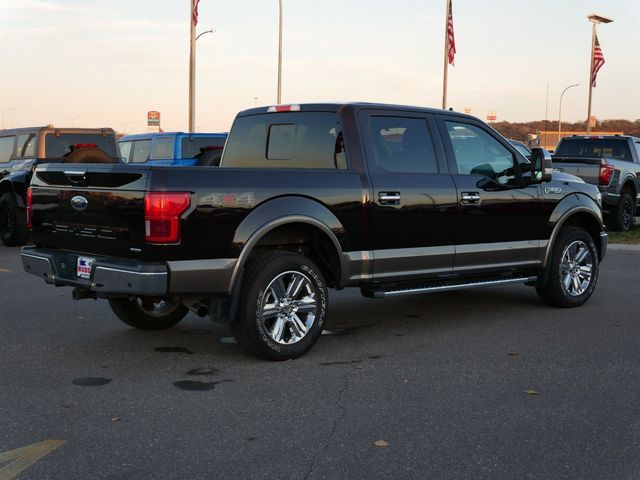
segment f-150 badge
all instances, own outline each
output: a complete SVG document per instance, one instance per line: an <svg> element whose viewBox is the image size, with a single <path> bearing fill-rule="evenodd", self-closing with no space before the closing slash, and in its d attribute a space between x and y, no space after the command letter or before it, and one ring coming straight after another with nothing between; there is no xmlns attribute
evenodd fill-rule
<svg viewBox="0 0 640 480"><path fill-rule="evenodd" d="M545 191L546 194L558 194L562 193L562 189L559 187L545 187L544 191Z"/></svg>
<svg viewBox="0 0 640 480"><path fill-rule="evenodd" d="M253 192L246 192L244 193L214 193L208 194L202 197L199 202L199 206L210 206L217 207L221 206L234 207L252 207L255 203Z"/></svg>

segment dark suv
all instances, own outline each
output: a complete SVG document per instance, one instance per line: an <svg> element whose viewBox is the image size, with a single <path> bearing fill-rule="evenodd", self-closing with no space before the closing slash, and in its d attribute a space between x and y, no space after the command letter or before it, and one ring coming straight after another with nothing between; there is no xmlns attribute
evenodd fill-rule
<svg viewBox="0 0 640 480"><path fill-rule="evenodd" d="M4 244L9 246L24 245L29 239L26 216L27 192L33 170L38 163L115 163L120 161L120 153L115 133L112 129L57 128L49 126L41 127L22 128L7 130L0 130L0 238Z"/></svg>

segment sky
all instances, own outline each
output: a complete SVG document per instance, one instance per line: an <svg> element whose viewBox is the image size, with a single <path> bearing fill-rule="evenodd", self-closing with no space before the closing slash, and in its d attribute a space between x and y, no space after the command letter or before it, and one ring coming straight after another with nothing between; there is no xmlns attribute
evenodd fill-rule
<svg viewBox="0 0 640 480"><path fill-rule="evenodd" d="M188 130L189 0L0 0L0 62L2 69L0 104L6 128L50 124L58 126L109 127L130 133L146 131L146 111L159 110L164 131ZM637 53L640 42L640 0L452 0L457 52L454 65L449 68L448 104L459 112L470 107L472 114L484 119L493 110L501 121L557 120L560 92L569 84L580 83L564 95L562 121L584 121L587 113L591 28L586 16L594 12L614 19L614 23L598 26L598 35L606 62L599 73L591 112L600 119L621 118L640 119L640 64ZM363 101L441 107L446 0L284 0L283 103L335 101ZM200 0L198 33L213 27L215 33L202 36L197 43L196 127L198 131L228 131L237 112L254 106L275 104L277 77L278 0Z"/></svg>

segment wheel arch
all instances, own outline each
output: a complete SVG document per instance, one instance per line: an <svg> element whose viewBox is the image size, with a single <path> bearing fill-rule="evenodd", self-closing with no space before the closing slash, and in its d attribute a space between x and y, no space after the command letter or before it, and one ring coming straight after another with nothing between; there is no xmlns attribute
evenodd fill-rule
<svg viewBox="0 0 640 480"><path fill-rule="evenodd" d="M589 196L578 194L574 194L564 199L557 205L550 218L549 224L552 228L542 265L546 268L554 245L560 230L563 226L575 226L580 227L587 231L592 238L597 249L601 260L604 256L603 246L601 240L601 234L606 231L604 226L600 207Z"/></svg>
<svg viewBox="0 0 640 480"><path fill-rule="evenodd" d="M27 176L24 172L19 172L21 173L9 175L0 181L0 195L7 193L13 193L18 208L26 209L26 193L28 185Z"/></svg>
<svg viewBox="0 0 640 480"><path fill-rule="evenodd" d="M265 202L252 211L243 221L236 230L232 244L241 249L229 285L230 292L240 279L245 263L251 254L262 248L280 248L295 251L302 249L317 264L329 284L339 287L343 285L344 272L342 243L345 232L344 227L334 214L323 204L305 197L285 196Z"/></svg>

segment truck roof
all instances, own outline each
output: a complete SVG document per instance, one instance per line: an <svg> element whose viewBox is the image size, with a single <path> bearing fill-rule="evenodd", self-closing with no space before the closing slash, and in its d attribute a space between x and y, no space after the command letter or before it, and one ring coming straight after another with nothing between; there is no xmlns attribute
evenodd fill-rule
<svg viewBox="0 0 640 480"><path fill-rule="evenodd" d="M38 127L25 127L9 129L0 130L0 135L9 135L33 132L46 132L75 133L96 133L100 134L104 132L108 134L115 134L115 131L111 128L107 127L97 128L63 128L51 126L42 126Z"/></svg>
<svg viewBox="0 0 640 480"><path fill-rule="evenodd" d="M453 115L459 117L477 119L476 117L451 110L445 110L436 108L402 105L379 103L355 102L345 102L343 103L312 103L290 104L267 106L253 108L242 111L238 113L238 117L268 113L275 113L289 111L339 112L346 108L351 108L359 110L401 110L410 112ZM294 110L284 110L289 107L294 107Z"/></svg>
<svg viewBox="0 0 640 480"><path fill-rule="evenodd" d="M634 136L628 135L615 134L611 135L573 135L568 137L564 137L560 140L584 139L582 140L610 139L615 139L620 138L624 139L628 138L632 139L636 141L640 141L640 138Z"/></svg>
<svg viewBox="0 0 640 480"><path fill-rule="evenodd" d="M146 133L134 134L124 136L119 140L121 141L144 140L156 138L172 137L177 136L182 136L200 138L206 137L213 138L218 138L223 137L227 135L227 133L217 133L201 132L193 133L183 132L177 131L179 132L150 132Z"/></svg>

